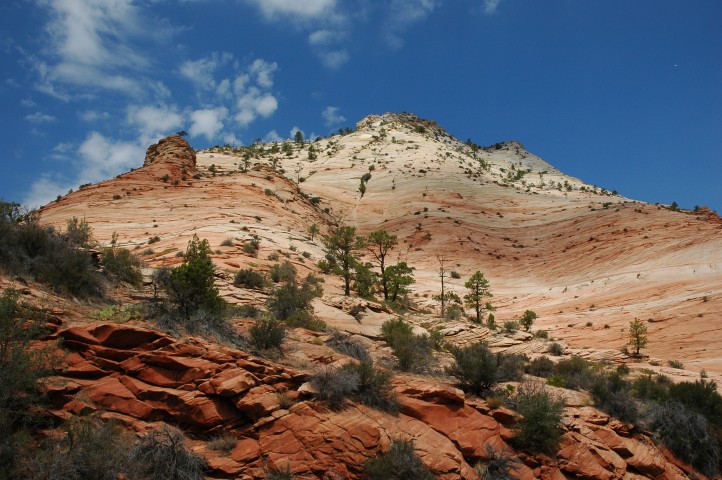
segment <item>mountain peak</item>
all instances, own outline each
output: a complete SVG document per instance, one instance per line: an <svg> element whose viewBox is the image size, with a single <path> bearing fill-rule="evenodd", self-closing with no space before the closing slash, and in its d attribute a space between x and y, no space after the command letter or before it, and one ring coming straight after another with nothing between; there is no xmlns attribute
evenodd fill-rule
<svg viewBox="0 0 722 480"><path fill-rule="evenodd" d="M180 134L173 134L162 139L148 147L143 166L151 170L155 173L163 173L168 175L172 180L179 180L186 176L196 173L196 155L195 151L185 139Z"/></svg>

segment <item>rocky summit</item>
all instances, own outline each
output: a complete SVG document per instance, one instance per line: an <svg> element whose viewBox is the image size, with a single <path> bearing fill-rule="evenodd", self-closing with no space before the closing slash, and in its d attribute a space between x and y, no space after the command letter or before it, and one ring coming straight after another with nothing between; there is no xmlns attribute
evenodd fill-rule
<svg viewBox="0 0 722 480"><path fill-rule="evenodd" d="M681 479L703 474L662 440L652 425L608 410L590 384L576 386L559 372L541 377L530 365L582 362L595 372L624 372L625 378L661 378L669 384L722 379L722 219L706 207L692 211L637 201L565 174L512 140L485 147L456 139L436 123L408 113L366 116L352 129L326 138L193 150L182 136L172 135L149 147L143 166L103 182L86 186L41 208L38 222L64 233L73 217L86 221L99 248L126 248L143 262L143 281L135 286L115 282L100 299L82 300L60 295L40 282L2 277L0 287L20 289L23 301L51 314L52 327L44 342L60 341L65 350L61 367L39 381L49 416L59 423L85 415L117 420L138 439L162 423L175 425L187 436L188 449L204 457L206 478L262 479L282 470L299 479L363 479L368 462L400 441L412 440L415 454L436 479L495 478L489 470L503 457L513 478ZM157 272L185 264L192 239L207 240L214 270L214 284L223 300L237 307L228 318L229 337L160 322L146 311L164 296ZM344 295L344 276L329 265L330 240L344 227L354 227L352 239L383 230L397 239L384 254L385 266L405 264L414 280L402 290L403 304L385 300L378 282L363 291L363 265L378 273L379 257L368 246L354 245L356 267L350 295ZM295 270L295 288L310 274L322 279L321 291L307 302L315 323L288 324L284 341L272 354L249 341L263 318L274 315L273 300L284 284L281 267ZM324 399L319 375L359 364L353 351L339 349L339 338L366 352L373 364L387 375L395 410L369 406L368 399L352 395L337 406ZM528 362L514 379L498 378L488 390L470 388L454 374L455 352L483 341L496 356ZM523 394L541 389L563 402L556 443L545 451L523 443ZM404 368L400 347L387 332L389 322L401 319L421 338L438 340L420 368ZM483 299L484 321L476 324L468 283L476 271L484 273L491 295ZM646 328L639 356L630 345L630 327L636 318ZM234 439L227 451L215 450L212 441L221 434ZM529 329L518 325L528 312L535 313ZM259 274L257 283L249 283L250 271Z"/></svg>

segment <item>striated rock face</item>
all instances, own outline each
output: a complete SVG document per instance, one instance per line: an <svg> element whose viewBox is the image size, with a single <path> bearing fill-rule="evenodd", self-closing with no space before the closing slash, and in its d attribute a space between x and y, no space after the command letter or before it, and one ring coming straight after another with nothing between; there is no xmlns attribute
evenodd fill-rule
<svg viewBox="0 0 722 480"><path fill-rule="evenodd" d="M190 176L196 173L196 155L195 151L184 138L179 135L171 135L162 139L157 143L150 146L147 150L144 162L144 167L151 167L155 170L166 171L172 179L179 179L184 176Z"/></svg>
<svg viewBox="0 0 722 480"><path fill-rule="evenodd" d="M684 479L684 474L644 435L630 433L629 427L590 407L567 408L562 442L556 456L531 456L514 450L510 443L517 415L503 408L494 410L481 400L466 399L463 392L438 380L407 377L394 382L402 411L396 416L351 403L335 411L312 399L302 388L308 374L235 350L194 339L180 341L152 330L130 325L70 326L58 334L70 352L61 375L45 379L40 387L56 407L51 413L61 418L98 412L118 419L138 432L154 427L159 420L177 425L191 435L193 449L207 457L211 478L263 478L265 469L289 468L299 479L355 479L361 476L363 463L388 447L394 439L413 439L418 455L439 479L478 479L472 465L488 458L487 445L522 460L515 474L518 478L631 478ZM226 456L207 448L206 441L223 431L237 436L237 446Z"/></svg>

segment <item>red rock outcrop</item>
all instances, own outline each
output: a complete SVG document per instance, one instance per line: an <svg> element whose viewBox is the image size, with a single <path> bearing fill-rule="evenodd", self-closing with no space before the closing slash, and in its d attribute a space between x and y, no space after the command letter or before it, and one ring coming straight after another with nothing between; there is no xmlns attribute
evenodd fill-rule
<svg viewBox="0 0 722 480"><path fill-rule="evenodd" d="M56 406L52 413L60 418L99 412L119 419L139 431L161 421L174 423L193 436L195 448L207 457L212 478L262 478L266 468L290 468L299 479L359 478L364 462L389 446L393 439L412 439L423 462L441 479L476 479L472 464L488 459L487 445L523 460L515 474L519 478L625 478L684 479L684 474L644 435L630 432L629 427L590 407L567 409L564 424L565 434L555 457L533 456L517 451L508 443L517 415L505 409L492 410L483 400L467 400L462 391L442 382L414 377L401 377L394 383L402 411L396 416L350 402L341 410L332 410L311 398L302 387L308 374L236 350L193 339L180 341L156 331L135 326L107 324L67 328L57 334L72 353L67 356L61 375L44 379L40 387ZM233 433L239 441L228 456L208 449L203 440L221 431Z"/></svg>
<svg viewBox="0 0 722 480"><path fill-rule="evenodd" d="M182 136L175 134L162 139L157 143L150 146L147 150L143 166L148 167L157 174L163 175L167 173L171 180L180 180L184 177L189 177L196 173L196 152Z"/></svg>

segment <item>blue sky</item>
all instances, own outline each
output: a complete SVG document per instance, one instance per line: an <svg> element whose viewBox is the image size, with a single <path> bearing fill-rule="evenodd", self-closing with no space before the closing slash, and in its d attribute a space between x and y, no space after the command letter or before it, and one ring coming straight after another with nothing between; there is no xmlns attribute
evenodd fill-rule
<svg viewBox="0 0 722 480"><path fill-rule="evenodd" d="M296 127L308 135L327 135L372 113L408 111L437 121L456 137L485 145L514 138L567 174L638 200L666 203L676 201L685 208L706 204L722 214L722 3L718 0L304 0L7 0L0 5L0 143L3 149L0 198L38 206L83 183L100 181L142 164L146 147L166 134L185 129L194 148L287 138Z"/></svg>

